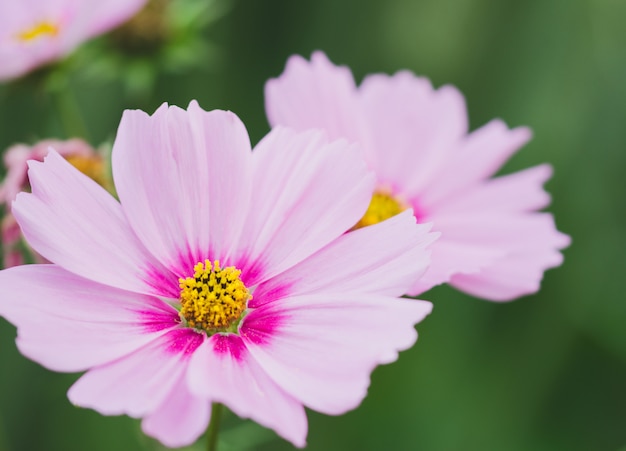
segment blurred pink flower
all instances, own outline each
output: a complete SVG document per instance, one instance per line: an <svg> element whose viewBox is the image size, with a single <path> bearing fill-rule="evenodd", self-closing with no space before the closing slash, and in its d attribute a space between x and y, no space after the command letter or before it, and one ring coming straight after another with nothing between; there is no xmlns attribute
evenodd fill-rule
<svg viewBox="0 0 626 451"><path fill-rule="evenodd" d="M429 260L426 246L436 238L408 212L381 224L345 234L367 208L374 180L360 158L358 149L344 141L328 143L321 132L298 133L278 127L251 150L247 132L235 114L221 111L205 112L193 101L187 111L164 105L151 117L140 111L125 111L113 150L113 171L120 203L52 151L42 163L30 162L29 176L33 194L21 193L14 204L14 213L30 245L54 264L20 266L0 272L0 314L18 326L17 346L24 355L55 371L87 371L69 391L71 402L107 415L122 414L143 418L142 429L171 448L192 443L208 426L211 402L222 402L241 417L250 417L300 447L305 445L307 426L304 405L326 414L340 414L357 406L366 394L370 373L377 364L394 362L398 352L411 346L417 337L413 326L431 311L431 303L398 298L426 268Z"/></svg>
<svg viewBox="0 0 626 451"><path fill-rule="evenodd" d="M89 2L84 0L20 0L0 2L0 80L16 78L43 64L59 59L70 53L83 42L91 38L104 33L129 19L145 4L147 0L114 0Z"/></svg>
<svg viewBox="0 0 626 451"><path fill-rule="evenodd" d="M102 173L103 165L102 159L90 145L79 139L72 139L64 141L50 139L41 141L31 147L24 144L18 144L9 148L4 155L4 163L7 170L5 178L0 186L0 203L4 208L4 214L1 225L1 231L3 255L3 268L24 264L21 247L22 238L20 229L11 212L11 204L19 192L29 189L27 174L29 160L42 161L47 154L50 148L54 148L57 152L93 178L102 178L97 173L98 168ZM45 259L33 252L33 256L37 262L44 263Z"/></svg>
<svg viewBox="0 0 626 451"><path fill-rule="evenodd" d="M290 57L283 75L267 82L265 90L267 115L272 126L285 125L300 130L316 128L325 130L333 140L342 137L361 144L367 162L377 175L377 185L368 212L356 226L373 224L411 206L419 222L433 222L433 230L442 232L442 236L432 247L432 263L425 276L417 280L408 293L415 295L445 281L465 292L494 301L505 301L538 291L544 270L560 265L563 259L560 251L570 243L569 237L556 230L552 215L537 211L549 204L550 199L541 186L552 174L550 165L542 165L506 176L491 178L500 168L532 135L525 126L510 130L501 120L494 120L472 133L468 133L468 120L463 95L455 88L447 85L435 91L428 80L404 71L393 76L371 75L357 88L348 68L334 66L322 52L315 52L309 62L299 56Z"/></svg>

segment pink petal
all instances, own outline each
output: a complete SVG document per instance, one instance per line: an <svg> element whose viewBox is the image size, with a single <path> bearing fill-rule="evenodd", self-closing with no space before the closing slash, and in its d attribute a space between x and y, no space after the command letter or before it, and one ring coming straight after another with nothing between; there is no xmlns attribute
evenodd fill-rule
<svg viewBox="0 0 626 451"><path fill-rule="evenodd" d="M427 206L436 204L481 182L495 174L507 160L523 146L532 136L531 130L525 127L510 129L501 120L493 120L467 136L459 146L454 158L447 161L445 168L437 176L438 183L429 187L428 191L421 195L422 202Z"/></svg>
<svg viewBox="0 0 626 451"><path fill-rule="evenodd" d="M72 22L70 34L80 41L84 40L88 37L96 36L120 25L128 20L140 10L147 2L147 0L106 0L108 1L91 3L85 2L80 2L76 3L77 7L75 18Z"/></svg>
<svg viewBox="0 0 626 451"><path fill-rule="evenodd" d="M240 417L249 418L264 426L272 429L298 447L306 446L307 420L302 404L286 393L276 384L250 355L240 337L233 335L225 335L217 334L201 345L191 360L188 373L188 380L193 393L224 404Z"/></svg>
<svg viewBox="0 0 626 451"><path fill-rule="evenodd" d="M552 168L548 165L544 164L508 175L489 180L462 193L458 193L454 196L435 206L430 207L430 217L435 218L439 215L450 215L454 214L472 216L476 214L495 213L531 212L546 207L550 201L550 195L543 190L543 184L552 176Z"/></svg>
<svg viewBox="0 0 626 451"><path fill-rule="evenodd" d="M478 244L473 244L471 240L461 241L450 239L445 234L429 247L431 254L430 265L423 276L415 280L411 287L405 293L412 296L419 295L438 285L449 282L454 274L462 273L469 274L475 273L492 264L498 259L505 255L505 251L495 247L488 247Z"/></svg>
<svg viewBox="0 0 626 451"><path fill-rule="evenodd" d="M458 274L451 278L451 285L471 295L494 301L510 301L522 296L535 293L539 290L543 274L549 268L559 266L562 262L562 256L559 252L551 250L542 254L519 253L497 261L491 266L482 270L477 274Z"/></svg>
<svg viewBox="0 0 626 451"><path fill-rule="evenodd" d="M204 112L195 101L190 103L188 110L163 105L151 117L140 111L125 111L113 149L113 171L118 193L129 221L137 235L153 254L179 277L188 276L197 262L207 259L226 260L238 237L248 209L251 186L249 137L241 121L233 113L221 111Z"/></svg>
<svg viewBox="0 0 626 451"><path fill-rule="evenodd" d="M248 217L241 237L242 269L248 286L254 285L275 275L293 266L341 235L358 221L368 206L373 189L373 175L368 172L357 148L341 140L327 144L322 134L317 132L297 134L290 130L278 127L274 129L258 144L253 153L254 167L252 181L254 188L251 203L254 207Z"/></svg>
<svg viewBox="0 0 626 451"><path fill-rule="evenodd" d="M42 256L69 271L96 282L142 293L158 292L159 287L153 287L146 274L153 272L166 273L164 269L153 259L138 240L130 227L118 202L98 184L77 170L52 149L43 163L29 162L29 176L33 193L20 193L13 205L13 212L29 244Z"/></svg>
<svg viewBox="0 0 626 451"><path fill-rule="evenodd" d="M174 385L175 389L171 390L166 398L158 408L144 418L141 425L144 433L157 439L167 447L174 448L190 445L196 441L205 432L210 420L210 403L205 399L194 396L188 390L184 375L181 375Z"/></svg>
<svg viewBox="0 0 626 451"><path fill-rule="evenodd" d="M266 302L292 294L303 294L319 292L362 292L393 296L399 296L407 292L412 283L424 273L430 262L427 246L435 240L438 234L428 233L430 225L416 226L414 217L411 211L407 211L384 222L345 234L312 256L278 276L258 286L250 303L250 307L255 308Z"/></svg>
<svg viewBox="0 0 626 451"><path fill-rule="evenodd" d="M281 125L300 131L312 129L323 129L332 141L343 138L351 142L359 142L364 150L368 151L370 143L369 131L362 112L359 107L356 86L350 70L346 67L333 65L322 51L313 52L310 62L297 55L290 57L283 73L278 78L269 80L265 86L265 103L268 120L273 127Z"/></svg>
<svg viewBox="0 0 626 451"><path fill-rule="evenodd" d="M54 265L27 265L0 271L0 284L3 288L3 296L0 302L0 314L18 327L18 346L23 354L50 369L58 371L81 371L96 365L104 364L131 353L163 334L165 329L174 325L178 316L174 310L158 299L109 287L81 278Z"/></svg>
<svg viewBox="0 0 626 451"><path fill-rule="evenodd" d="M431 310L432 306L428 302L393 298L384 296L366 295L361 293L293 296L261 307L248 314L240 327L240 333L251 355L281 388L312 409L329 414L341 414L356 407L366 394L371 371L380 363L390 363L396 359L398 351L406 349L414 343L417 337L413 325L422 320Z"/></svg>
<svg viewBox="0 0 626 451"><path fill-rule="evenodd" d="M142 348L129 355L108 364L91 369L86 373L69 389L68 396L71 402L81 407L91 408L104 415L113 415L126 414L133 417L140 417L153 412L167 400L172 391L179 389L177 385L187 368L189 358L205 337L191 329L173 329L166 334L158 337Z"/></svg>
<svg viewBox="0 0 626 451"><path fill-rule="evenodd" d="M474 274L455 277L450 282L455 286L472 294L498 301L510 300L517 296L537 291L544 271L561 264L562 258L558 250L569 245L569 237L557 231L552 216L546 213L527 213L515 215L475 215L471 217L451 217L441 218L438 223L443 234L468 243L501 252L501 257Z"/></svg>
<svg viewBox="0 0 626 451"><path fill-rule="evenodd" d="M376 173L379 181L388 184L409 196L419 192L432 184L442 164L453 154L458 144L467 131L468 123L464 98L456 88L447 85L435 91L427 79L418 77L406 71L393 76L379 75L372 75L365 78L359 90L361 107L367 118L367 122L374 136L376 159L370 162Z"/></svg>
<svg viewBox="0 0 626 451"><path fill-rule="evenodd" d="M538 212L517 214L491 214L487 212L483 214L476 214L471 216L457 215L442 216L437 218L438 229L449 239L477 246L518 248L522 249L531 247L550 247L561 248L568 245L559 238L562 234L555 231L554 221L551 214Z"/></svg>
<svg viewBox="0 0 626 451"><path fill-rule="evenodd" d="M551 215L538 213L519 222L520 226L518 230L512 227L509 242L508 253L502 258L475 274L463 274L455 275L451 280L451 284L457 288L476 296L495 301L509 301L518 297L534 293L539 290L543 274L547 269L558 266L562 263L563 258L559 250L567 247L570 243L570 237L557 231ZM503 248L506 236L494 236L494 240L500 239Z"/></svg>

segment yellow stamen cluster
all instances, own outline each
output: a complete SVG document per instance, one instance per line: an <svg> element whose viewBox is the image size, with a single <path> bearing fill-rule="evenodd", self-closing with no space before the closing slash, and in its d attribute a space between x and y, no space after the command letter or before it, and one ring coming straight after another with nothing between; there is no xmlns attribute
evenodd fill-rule
<svg viewBox="0 0 626 451"><path fill-rule="evenodd" d="M252 298L247 288L240 278L241 271L233 267L221 268L219 261L211 262L207 260L194 265L194 277L180 278L179 281L181 292L180 296L181 306L180 314L189 327L200 329L210 332L226 331L237 322L246 308L248 300Z"/></svg>
<svg viewBox="0 0 626 451"><path fill-rule="evenodd" d="M400 213L408 208L406 204L397 198L390 194L388 190L378 190L373 195L367 210L364 215L353 228L353 230L368 226L373 225L388 219Z"/></svg>
<svg viewBox="0 0 626 451"><path fill-rule="evenodd" d="M46 36L52 37L57 35L59 32L58 26L52 23L45 21L43 21L38 23L32 27L17 34L17 38L25 42L29 42L41 37Z"/></svg>
<svg viewBox="0 0 626 451"><path fill-rule="evenodd" d="M106 170L105 164L103 158L98 155L89 156L79 155L67 155L65 158L69 163L81 172L95 181L100 185L108 189L109 181Z"/></svg>

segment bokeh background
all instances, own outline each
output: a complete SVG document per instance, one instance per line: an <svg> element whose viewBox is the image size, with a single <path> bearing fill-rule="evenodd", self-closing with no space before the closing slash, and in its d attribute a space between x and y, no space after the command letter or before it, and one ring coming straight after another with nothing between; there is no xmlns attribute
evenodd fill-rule
<svg viewBox="0 0 626 451"><path fill-rule="evenodd" d="M500 116L511 126L530 125L535 137L504 169L504 173L544 162L552 163L556 174L548 184L558 228L574 238L563 266L547 273L540 293L504 305L477 300L444 286L422 296L434 302L434 313L418 326L420 340L395 363L375 370L368 396L357 410L336 418L309 412L309 450L507 450L617 451L626 449L626 258L626 53L625 0L388 0L380 3L357 0L206 1L211 4L190 58L162 66L119 64L106 68L82 66L107 38L74 58L64 80L77 102L93 145L112 140L124 108L141 108L151 112L163 101L182 106L196 98L205 109L223 108L236 112L247 126L254 144L268 131L263 104L263 82L281 73L288 55L323 49L335 63L350 65L358 82L368 73L408 69L430 78L435 85L454 84L466 95L472 129ZM77 376L52 373L23 358L14 348L15 328L0 318L0 450L158 450L164 448L141 434L137 421L126 417L106 417L71 406L64 394ZM33 80L0 85L0 148L45 137L67 137L52 98ZM245 449L243 442L255 441L254 450L289 450L293 447L257 425L229 416L224 420L223 451Z"/></svg>

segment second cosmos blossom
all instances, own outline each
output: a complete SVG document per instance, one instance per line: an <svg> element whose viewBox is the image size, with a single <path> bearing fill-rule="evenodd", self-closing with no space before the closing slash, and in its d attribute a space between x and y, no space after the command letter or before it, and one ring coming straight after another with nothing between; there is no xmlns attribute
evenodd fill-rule
<svg viewBox="0 0 626 451"><path fill-rule="evenodd" d="M210 402L222 402L237 414L271 428L297 446L304 446L307 432L305 406L327 414L339 414L357 406L365 396L373 367L395 360L398 352L411 346L418 337L413 327L432 310L429 302L398 299L426 269L429 261L427 247L435 238L427 226L417 226L411 210L382 223L345 234L367 210L374 182L356 148L343 141L329 143L320 132L297 133L280 127L274 130L251 151L248 134L236 115L221 111L205 112L193 101L187 111L163 105L152 117L138 110L124 113L113 151L113 174L120 202L52 150L43 162L31 162L29 174L32 193L19 194L12 210L29 244L52 264L19 266L0 272L0 314L18 326L18 347L24 355L55 371L87 371L68 392L72 403L108 414L123 414L143 418L143 430L172 448L194 442L210 422Z"/></svg>
<svg viewBox="0 0 626 451"><path fill-rule="evenodd" d="M110 30L132 17L145 4L147 0L111 0L100 2L90 2L82 0L20 0L20 1L0 1L0 67L0 81L19 77L41 65L57 60L69 54L83 42Z"/></svg>
<svg viewBox="0 0 626 451"><path fill-rule="evenodd" d="M293 127L298 130L322 129L333 139L344 138L360 144L369 167L376 172L377 182L368 211L355 226L361 227L376 223L412 207L418 223L433 223L433 229L443 234L432 247L432 263L425 275L416 280L408 293L415 296L438 284L446 283L473 295L496 301L507 301L538 291L544 271L562 263L560 250L569 245L570 239L556 229L552 215L541 211L551 200L541 186L552 174L550 165L542 165L501 177L491 178L501 167L532 135L526 127L510 129L500 120L494 120L469 134L467 113L463 96L456 88L448 85L435 90L428 80L405 71L389 76L380 74L368 75L358 88L348 68L333 65L323 53L315 51L310 62L299 56L290 57L283 75L266 83L266 109L270 124Z"/></svg>

